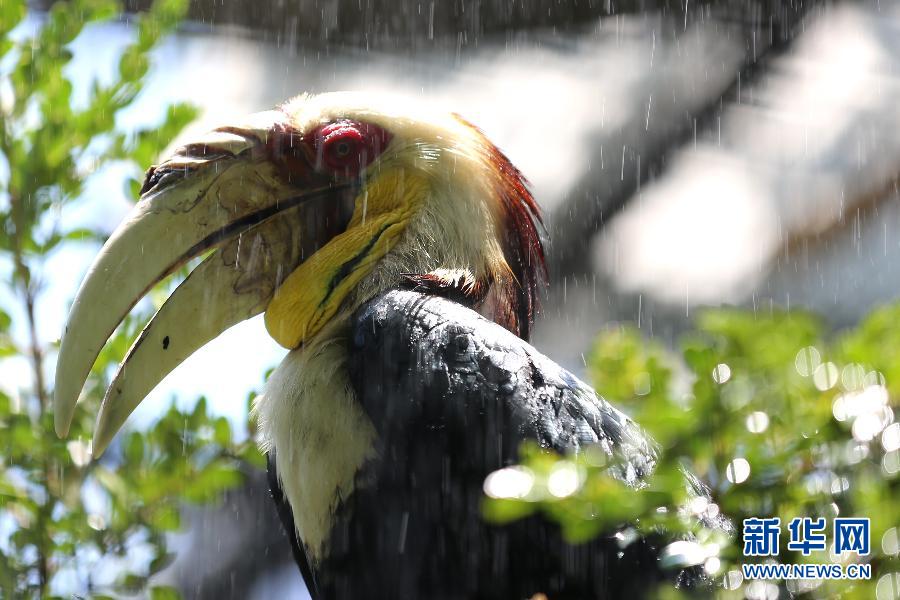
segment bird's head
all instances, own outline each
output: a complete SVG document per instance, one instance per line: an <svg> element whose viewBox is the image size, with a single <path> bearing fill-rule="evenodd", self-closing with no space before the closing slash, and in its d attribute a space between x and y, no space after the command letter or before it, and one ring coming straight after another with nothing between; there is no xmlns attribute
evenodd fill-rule
<svg viewBox="0 0 900 600"><path fill-rule="evenodd" d="M450 288L468 297L498 322L525 338L532 320L537 287L544 274L543 250L537 229L538 209L519 170L476 128L454 114L435 114L390 100L351 92L298 97L276 110L253 115L244 123L220 128L177 150L173 156L148 171L137 205L100 251L77 293L61 343L56 373L55 412L57 433L67 434L79 395L93 363L116 326L151 287L190 260L207 254L156 313L128 352L102 402L93 440L94 455L103 451L126 418L159 381L189 355L234 324L264 311L268 331L279 344L294 349L315 336L325 325L381 291L406 284Z"/></svg>

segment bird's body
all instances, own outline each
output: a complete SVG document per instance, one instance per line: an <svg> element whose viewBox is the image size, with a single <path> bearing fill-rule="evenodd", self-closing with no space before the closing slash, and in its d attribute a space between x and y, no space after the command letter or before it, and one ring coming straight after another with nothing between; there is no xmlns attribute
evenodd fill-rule
<svg viewBox="0 0 900 600"><path fill-rule="evenodd" d="M654 543L645 539L623 545L610 534L584 546L567 546L556 528L536 517L505 526L486 524L479 510L485 476L516 461L521 443L530 440L557 452L581 452L588 444L608 455L613 475L637 487L656 461L652 445L637 426L583 383L526 344L544 268L538 209L521 174L479 130L460 118L351 94L301 97L244 125L222 128L149 171L134 215L110 238L78 293L63 342L57 373L57 430L65 433L80 386L110 331L151 284L207 248L218 247L176 290L135 342L103 401L93 446L100 453L136 404L177 363L229 325L264 311L271 336L291 351L271 377L255 407L276 501L293 543L295 557L316 600L371 598L413 599L520 598L547 592L551 598L613 598L637 594L664 577L681 584L697 581L698 571L662 572ZM93 310L99 298L109 306L104 314Z"/></svg>
<svg viewBox="0 0 900 600"><path fill-rule="evenodd" d="M657 547L645 540L622 546L611 536L578 547L565 544L556 526L535 517L507 526L485 524L481 511L483 481L490 472L515 462L521 442L528 440L559 452L577 452L592 444L609 456L616 476L635 487L652 468L656 454L638 427L577 379L506 330L456 302L417 291L388 291L362 306L324 346L295 351L271 377L267 393L292 404L297 418L284 420L305 425L294 431L271 432L280 426L266 416L286 414L263 399L258 407L264 428L274 438L278 456L270 455L270 479L289 533L296 531L295 553L316 598L528 598L541 591L553 598L622 597L627 592L647 592L663 576L656 562ZM319 411L318 375L327 372L334 411ZM300 375L305 367L316 373L311 380ZM339 483L332 478L339 470L346 474ZM311 514L326 520L310 522ZM323 440L322 431L335 433Z"/></svg>

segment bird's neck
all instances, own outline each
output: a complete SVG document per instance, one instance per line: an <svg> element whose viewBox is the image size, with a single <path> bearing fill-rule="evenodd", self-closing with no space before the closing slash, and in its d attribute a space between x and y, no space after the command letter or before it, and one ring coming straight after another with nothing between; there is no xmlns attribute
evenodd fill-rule
<svg viewBox="0 0 900 600"><path fill-rule="evenodd" d="M497 279L507 272L493 226L491 214L474 209L465 214L448 214L435 206L449 203L455 199L432 199L413 217L393 248L361 279L348 298L347 307L351 312L370 299L388 290L401 288L414 289L449 298L475 308L481 304Z"/></svg>
<svg viewBox="0 0 900 600"><path fill-rule="evenodd" d="M279 343L288 348L295 348L310 340L341 311L345 309L354 292L378 264L384 261L403 236L427 191L428 182L424 178L411 175L402 175L402 181L398 183L395 172L378 179L366 187L356 200L355 209L346 230L332 239L293 271L277 290L266 311L266 326L271 336Z"/></svg>
<svg viewBox="0 0 900 600"><path fill-rule="evenodd" d="M475 300L483 298L493 283L505 279L509 273L497 236L496 218L483 198L491 190L474 178L444 177L401 169L393 169L373 180L356 201L356 208L346 231L337 236L297 268L278 289L266 312L266 325L273 338L287 348L295 348L313 339L324 325L339 315L351 312L367 300L386 290L407 286L412 278L420 277L418 283L435 283L423 288L430 291L466 292Z"/></svg>

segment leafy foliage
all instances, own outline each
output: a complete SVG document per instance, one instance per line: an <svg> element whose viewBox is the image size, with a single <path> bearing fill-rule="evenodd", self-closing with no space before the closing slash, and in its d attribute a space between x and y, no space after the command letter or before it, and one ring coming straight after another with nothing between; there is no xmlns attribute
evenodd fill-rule
<svg viewBox="0 0 900 600"><path fill-rule="evenodd" d="M36 305L45 286L44 266L51 252L67 244L102 241L102 232L70 228L58 218L60 206L84 201L85 179L94 171L113 161L130 163L138 174L195 115L195 108L183 104L171 105L162 124L127 134L117 127L117 117L141 92L150 64L150 51L183 18L188 4L183 0L157 0L148 12L134 18L133 41L119 57L118 74L110 84L93 83L85 106L73 106L73 86L65 71L72 57L71 44L87 24L119 16L122 8L115 0L76 0L53 3L48 14L27 16L25 0L0 0L0 266L6 310L0 309L0 359L30 371L30 386L0 391L0 598L31 598L78 594L101 598L106 594L143 592L155 599L178 598L175 589L152 585L149 579L172 561L165 536L181 527L180 502L212 503L222 491L241 483L244 470L262 462L252 442L237 443L228 420L210 415L202 399L190 412L172 408L148 432L130 432L99 462L91 462L89 443L92 421L112 371L146 315L134 315L115 335L94 366L67 441L54 434L46 360L55 351L40 340Z"/></svg>
<svg viewBox="0 0 900 600"><path fill-rule="evenodd" d="M603 460L588 453L565 458L527 449L521 467L533 482L527 492L485 501L488 516L501 521L540 511L560 524L568 538L578 541L609 533L629 523L646 532L658 526L693 537L692 551L664 551L662 560L677 564L701 564L723 584L716 593L722 598L777 597L778 589L773 582L742 580L740 564L763 560L742 556L740 528L745 517L781 517L782 529L779 563L824 563L860 561L872 564L872 579L867 581L788 580L788 591L802 598L876 598L876 588L893 586L899 570L897 536L900 523L900 426L895 421L894 407L900 394L900 304L876 310L856 328L832 337L814 315L801 311L758 313L734 309L708 310L697 319L696 330L682 340L679 354L669 353L658 343L644 340L637 329L625 326L605 331L597 340L587 366L596 390L633 416L660 444L661 458L656 472L638 493L606 475ZM822 551L806 556L787 549L787 522L796 517L826 517L829 533L833 517L871 517L872 553L866 557ZM711 500L693 498L684 490L683 468L695 474L710 486ZM736 527L730 535L706 529L697 517L725 514Z"/></svg>

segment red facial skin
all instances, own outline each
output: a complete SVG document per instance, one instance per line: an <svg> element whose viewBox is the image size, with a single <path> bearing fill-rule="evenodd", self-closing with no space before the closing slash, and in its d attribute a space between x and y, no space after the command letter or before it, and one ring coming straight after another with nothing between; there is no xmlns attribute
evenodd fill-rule
<svg viewBox="0 0 900 600"><path fill-rule="evenodd" d="M375 125L345 120L318 126L311 137L316 153L316 168L330 172L335 176L349 178L357 175L384 151L391 137L387 131Z"/></svg>
<svg viewBox="0 0 900 600"><path fill-rule="evenodd" d="M309 133L301 134L288 125L277 125L269 139L267 145L271 158L284 169L285 174L291 183L299 183L310 178L310 166L314 174L325 175L339 181L346 181L355 178L381 154L390 142L392 135L377 125L345 119L319 125Z"/></svg>

